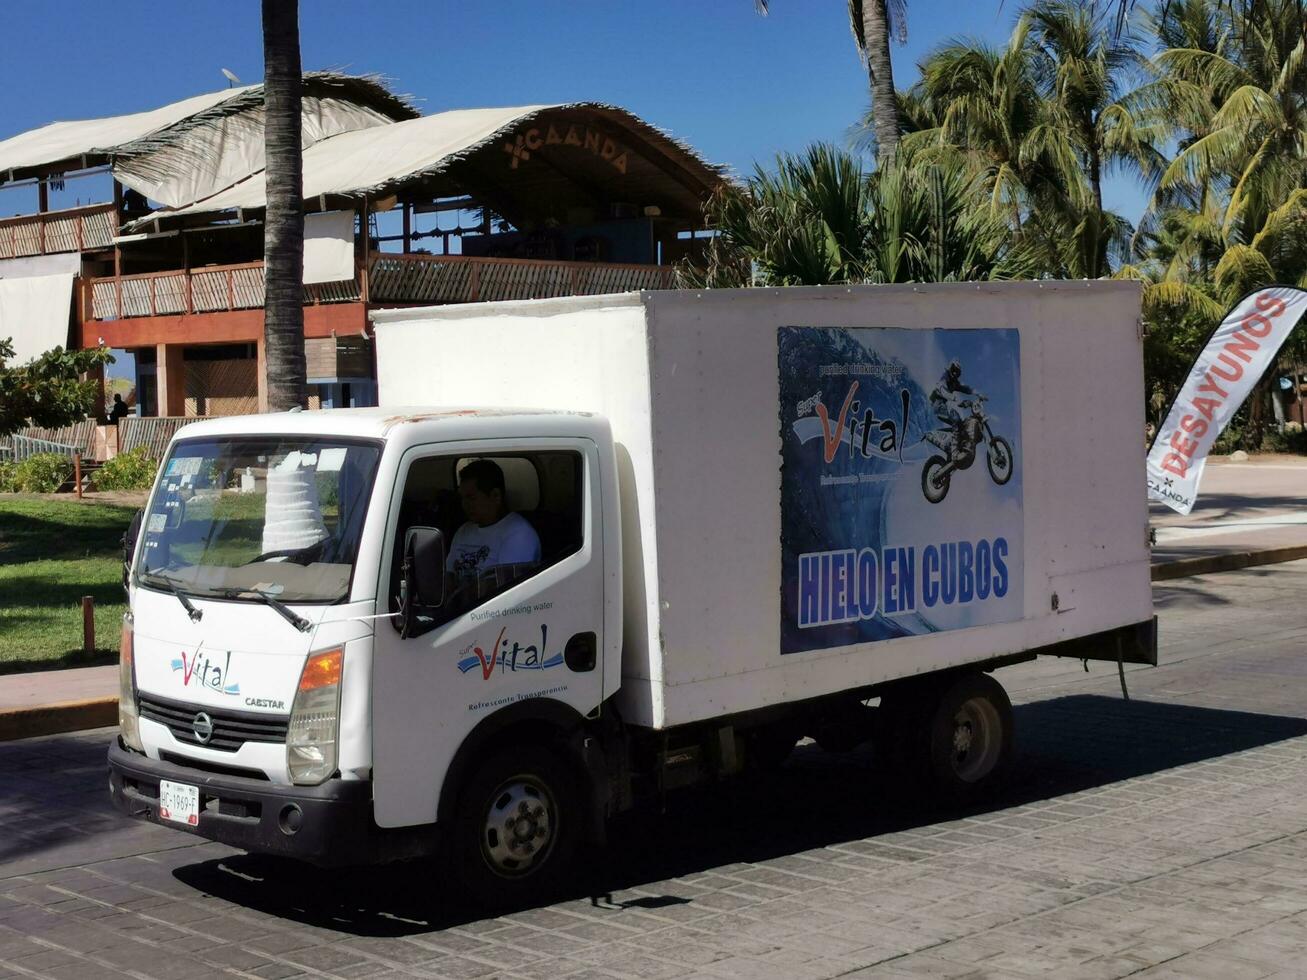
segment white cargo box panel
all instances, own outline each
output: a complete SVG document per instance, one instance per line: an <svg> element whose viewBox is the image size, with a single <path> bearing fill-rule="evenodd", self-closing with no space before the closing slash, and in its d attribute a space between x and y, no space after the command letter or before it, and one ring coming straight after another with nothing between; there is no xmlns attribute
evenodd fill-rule
<svg viewBox="0 0 1307 980"><path fill-rule="evenodd" d="M1138 284L1119 282L1036 282L660 292L375 312L381 404L516 407L594 411L610 418L616 443L623 519L624 633L621 709L629 722L656 727L671 726L1014 653L1145 621L1152 617L1143 450L1143 387ZM945 459L957 461L946 482L937 478Z"/></svg>

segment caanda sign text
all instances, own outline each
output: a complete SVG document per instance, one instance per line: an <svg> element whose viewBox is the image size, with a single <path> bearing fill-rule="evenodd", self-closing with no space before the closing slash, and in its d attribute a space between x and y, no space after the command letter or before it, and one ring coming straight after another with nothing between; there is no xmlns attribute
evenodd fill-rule
<svg viewBox="0 0 1307 980"><path fill-rule="evenodd" d="M530 161L532 152L549 145L575 146L590 152L604 160L620 173L626 174L628 164L628 150L611 137L589 127L570 124L562 134L557 126L551 124L546 127L532 127L516 135L515 140L503 143L503 150L511 157L510 166L516 170L520 162Z"/></svg>

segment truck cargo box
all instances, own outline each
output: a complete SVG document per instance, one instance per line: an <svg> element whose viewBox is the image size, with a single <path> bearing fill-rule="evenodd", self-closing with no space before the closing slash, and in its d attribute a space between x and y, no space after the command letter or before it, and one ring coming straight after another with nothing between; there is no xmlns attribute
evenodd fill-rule
<svg viewBox="0 0 1307 980"><path fill-rule="evenodd" d="M1138 284L1122 282L1034 282L656 292L375 312L379 391L382 406L425 405L558 409L600 413L610 420L616 444L622 516L624 621L621 712L633 724L663 728L1050 646L1152 619L1143 448L1143 387Z"/></svg>

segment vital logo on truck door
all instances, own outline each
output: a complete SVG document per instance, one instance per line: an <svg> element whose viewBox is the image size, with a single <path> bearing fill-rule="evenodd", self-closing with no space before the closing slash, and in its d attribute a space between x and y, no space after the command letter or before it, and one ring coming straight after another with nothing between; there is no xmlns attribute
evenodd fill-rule
<svg viewBox="0 0 1307 980"><path fill-rule="evenodd" d="M932 329L781 327L778 333L782 458L782 654L1021 619L1022 483L1021 479L1019 334L1013 329Z"/></svg>

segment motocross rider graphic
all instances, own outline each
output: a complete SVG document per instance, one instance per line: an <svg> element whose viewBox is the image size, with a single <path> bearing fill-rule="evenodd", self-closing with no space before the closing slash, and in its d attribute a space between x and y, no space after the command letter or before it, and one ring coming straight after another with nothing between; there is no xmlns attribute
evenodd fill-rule
<svg viewBox="0 0 1307 980"><path fill-rule="evenodd" d="M976 391L961 381L962 369L958 359L952 359L949 363L944 373L929 396L932 409L940 420L944 422L956 433L963 418L961 407L958 403L958 395L975 395Z"/></svg>
<svg viewBox="0 0 1307 980"><path fill-rule="evenodd" d="M953 359L949 363L942 377L929 396L932 409L945 428L924 434L925 440L942 451L943 455L933 455L926 462L922 472L922 489L926 499L932 503L939 503L947 493L954 472L971 468L982 442L988 443L985 455L988 470L996 485L1002 486L1011 478L1013 466L1012 450L1007 440L992 433L988 416L981 406L986 397L961 381L962 369L959 360ZM970 397L965 406L962 401L964 395Z"/></svg>

